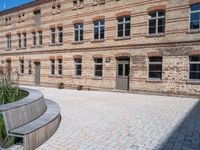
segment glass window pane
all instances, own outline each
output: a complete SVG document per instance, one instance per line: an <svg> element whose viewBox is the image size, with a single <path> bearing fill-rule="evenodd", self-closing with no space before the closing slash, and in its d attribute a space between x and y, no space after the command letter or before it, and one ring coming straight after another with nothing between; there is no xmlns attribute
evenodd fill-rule
<svg viewBox="0 0 200 150"><path fill-rule="evenodd" d="M190 61L195 62L199 62L200 64L200 55L196 55L198 56L192 56L190 57Z"/></svg>
<svg viewBox="0 0 200 150"><path fill-rule="evenodd" d="M159 26L158 29L158 33L164 33L165 31L165 27L163 26Z"/></svg>
<svg viewBox="0 0 200 150"><path fill-rule="evenodd" d="M156 27L149 27L149 34L153 34L156 33Z"/></svg>
<svg viewBox="0 0 200 150"><path fill-rule="evenodd" d="M129 29L130 31L130 23L126 23L125 25L125 29Z"/></svg>
<svg viewBox="0 0 200 150"><path fill-rule="evenodd" d="M149 20L149 26L155 27L156 25L156 19L151 19L153 20Z"/></svg>
<svg viewBox="0 0 200 150"><path fill-rule="evenodd" d="M199 21L200 20L199 16L200 18L200 13L192 13L191 16L191 22L195 21Z"/></svg>
<svg viewBox="0 0 200 150"><path fill-rule="evenodd" d="M118 22L123 22L123 17L119 17L118 20Z"/></svg>
<svg viewBox="0 0 200 150"><path fill-rule="evenodd" d="M164 26L165 24L165 19L158 19L158 26L162 26L160 25Z"/></svg>
<svg viewBox="0 0 200 150"><path fill-rule="evenodd" d="M125 64L125 76L129 76L129 64Z"/></svg>
<svg viewBox="0 0 200 150"><path fill-rule="evenodd" d="M125 30L125 36L130 36L130 30L128 29L129 30Z"/></svg>
<svg viewBox="0 0 200 150"><path fill-rule="evenodd" d="M123 76L123 64L118 64L118 76Z"/></svg>
<svg viewBox="0 0 200 150"><path fill-rule="evenodd" d="M199 21L195 21L197 22L191 22L190 24L190 28L193 29L199 29L200 27Z"/></svg>
<svg viewBox="0 0 200 150"><path fill-rule="evenodd" d="M150 15L148 16L152 17L156 17L156 12L153 12L148 14Z"/></svg>
<svg viewBox="0 0 200 150"><path fill-rule="evenodd" d="M194 72L200 72L200 63L198 64L191 64L190 67L190 71L194 71L192 72L196 71Z"/></svg>
<svg viewBox="0 0 200 150"><path fill-rule="evenodd" d="M149 72L149 78L156 78L161 79L162 77L162 73L160 72Z"/></svg>
<svg viewBox="0 0 200 150"><path fill-rule="evenodd" d="M149 60L149 62L162 62L162 57L150 57Z"/></svg>
<svg viewBox="0 0 200 150"><path fill-rule="evenodd" d="M191 6L191 11L195 11L200 10L200 4L196 4Z"/></svg>

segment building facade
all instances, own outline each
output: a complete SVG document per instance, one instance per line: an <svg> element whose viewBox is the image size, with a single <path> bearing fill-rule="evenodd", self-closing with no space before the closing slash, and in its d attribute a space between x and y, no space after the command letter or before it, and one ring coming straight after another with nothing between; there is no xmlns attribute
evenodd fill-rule
<svg viewBox="0 0 200 150"><path fill-rule="evenodd" d="M99 0L37 0L21 6L0 12L0 65L9 67L8 77L13 80L18 80L20 84L51 86L57 87L62 82L66 88L73 88L82 87L83 89L102 90L120 90L134 92L144 92L199 96L200 93L200 0Z"/></svg>

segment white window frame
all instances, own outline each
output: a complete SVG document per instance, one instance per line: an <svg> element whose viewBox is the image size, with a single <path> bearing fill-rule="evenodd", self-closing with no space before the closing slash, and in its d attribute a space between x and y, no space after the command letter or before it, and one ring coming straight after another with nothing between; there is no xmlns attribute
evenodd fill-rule
<svg viewBox="0 0 200 150"><path fill-rule="evenodd" d="M117 37L120 38L124 38L132 36L131 35L131 16L121 16L122 17L118 17L117 20ZM126 30L125 26L128 22L130 25L130 35L129 36L125 36L125 28ZM119 27L118 26L120 25L123 24L123 36L119 37L121 36L118 36L119 30L118 29ZM130 21L125 21L125 19L126 17L130 17ZM123 18L123 22L119 22L118 18Z"/></svg>
<svg viewBox="0 0 200 150"><path fill-rule="evenodd" d="M74 24L74 43L75 42L80 42L84 40L81 40L80 36L81 38L81 29L84 33L84 28L83 30L84 26L81 27L81 24L83 25L83 23L77 23L78 24ZM78 40L76 41L75 37L76 39L76 33L75 32L78 31ZM78 25L78 28L75 27L75 25Z"/></svg>
<svg viewBox="0 0 200 150"><path fill-rule="evenodd" d="M147 71L148 71L148 78L149 80L162 80L162 78L163 76L162 76L162 73L163 73L163 57L160 57L162 60L161 62L150 62L150 58L153 58L154 56L153 57L148 57L148 68L147 68ZM161 64L162 67L162 70L161 70L161 78L153 78L149 76L150 73L149 71L151 70L149 68L150 65L158 65L158 64L160 65ZM155 56L156 57L156 56Z"/></svg>
<svg viewBox="0 0 200 150"><path fill-rule="evenodd" d="M43 43L42 39L43 41L42 31L38 31L38 46L42 46L42 41Z"/></svg>
<svg viewBox="0 0 200 150"><path fill-rule="evenodd" d="M24 68L25 70L24 65L24 60L20 60L19 63L19 72L20 74L24 74L24 70L25 72Z"/></svg>
<svg viewBox="0 0 200 150"><path fill-rule="evenodd" d="M165 23L164 27L166 30L166 13L167 12L163 11L164 12L164 16L159 16L161 17L158 16L159 12L158 10L152 12L156 12L156 17L151 18L149 14L148 13L148 34L151 35L161 34L165 34L165 31L161 33L158 33L158 20L161 19L165 19ZM150 26L149 21L151 20L156 20L156 33L149 33L150 32L149 29Z"/></svg>
<svg viewBox="0 0 200 150"><path fill-rule="evenodd" d="M95 20L93 23L93 40L97 40L101 40L105 38L105 23L105 19L99 19L99 20ZM96 39L95 38L95 28L98 28L98 38ZM104 36L102 39L101 36L101 27L103 27L104 29ZM104 24L102 26L101 24L101 20L103 20ZM95 25L95 21L96 23L98 21L98 25Z"/></svg>
<svg viewBox="0 0 200 150"><path fill-rule="evenodd" d="M21 48L22 46L22 39L21 34L17 34L18 38L18 48Z"/></svg>
<svg viewBox="0 0 200 150"><path fill-rule="evenodd" d="M37 37L36 32L32 32L32 46L34 46L34 48L37 44Z"/></svg>
<svg viewBox="0 0 200 150"><path fill-rule="evenodd" d="M200 30L200 19L199 22L199 28L197 29L191 29L191 14L194 13L199 13L200 16L200 10L194 11L191 10L192 5L191 4L189 11L189 29L192 30ZM193 5L198 5L199 4L200 6L200 3L195 4Z"/></svg>
<svg viewBox="0 0 200 150"><path fill-rule="evenodd" d="M7 49L11 49L12 43L11 35L7 35L6 37L7 39L6 43L7 41L6 45L7 43Z"/></svg>
<svg viewBox="0 0 200 150"><path fill-rule="evenodd" d="M63 44L63 28L64 27L60 27L56 30L58 30L58 44ZM60 42L60 39L62 39L62 42ZM62 36L60 36L61 34Z"/></svg>
<svg viewBox="0 0 200 150"><path fill-rule="evenodd" d="M82 76L82 58L74 58L74 76ZM77 67L77 65L81 65L81 75L77 75L76 65ZM77 63L75 60L77 59L81 59L81 63Z"/></svg>
<svg viewBox="0 0 200 150"><path fill-rule="evenodd" d="M51 59L53 60L50 60L50 76L55 76L55 59ZM53 70L54 74L53 73L52 75L53 65L54 67L54 72Z"/></svg>
<svg viewBox="0 0 200 150"><path fill-rule="evenodd" d="M99 58L94 58L93 61L93 76L97 78L99 77L99 78L103 77L103 58L101 58L97 57ZM96 72L95 67L97 65L102 65L102 75L100 76L96 76L95 73ZM102 63L97 63L96 64L95 59L102 59Z"/></svg>
<svg viewBox="0 0 200 150"><path fill-rule="evenodd" d="M58 69L58 76L62 76L63 74L63 60L62 59L58 59L57 61ZM60 69L62 73L61 74L59 73ZM62 66L61 67L61 68L58 67ZM61 61L61 62L60 63L60 61Z"/></svg>
<svg viewBox="0 0 200 150"><path fill-rule="evenodd" d="M22 39L20 40L24 41L21 43L23 43L22 47L25 48L27 47L27 34L26 33L22 33Z"/></svg>
<svg viewBox="0 0 200 150"><path fill-rule="evenodd" d="M50 38L51 36L51 42L50 40L51 45L55 45L56 43L56 28L51 28L50 31L51 29L50 33L51 31L50 35L51 33ZM52 42L53 38L53 34L54 36L54 43ZM54 30L54 31L53 32L53 30Z"/></svg>
<svg viewBox="0 0 200 150"><path fill-rule="evenodd" d="M200 64L200 61L195 62L191 62L190 60L190 57L193 57L196 55L192 55L194 56L190 56L189 59L189 72L188 70L189 74L189 80L196 81L200 81L200 79L192 79L190 78L190 74L191 64Z"/></svg>

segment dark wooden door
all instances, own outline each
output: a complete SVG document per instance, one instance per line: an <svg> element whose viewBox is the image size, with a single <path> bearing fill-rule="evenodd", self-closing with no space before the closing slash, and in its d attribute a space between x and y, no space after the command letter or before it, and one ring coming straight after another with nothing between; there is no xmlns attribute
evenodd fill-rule
<svg viewBox="0 0 200 150"><path fill-rule="evenodd" d="M41 63L37 62L35 64L35 85L40 85L40 64Z"/></svg>
<svg viewBox="0 0 200 150"><path fill-rule="evenodd" d="M116 89L120 90L124 90L128 91L129 89L129 78L130 66L129 61L117 61L117 68L116 83Z"/></svg>

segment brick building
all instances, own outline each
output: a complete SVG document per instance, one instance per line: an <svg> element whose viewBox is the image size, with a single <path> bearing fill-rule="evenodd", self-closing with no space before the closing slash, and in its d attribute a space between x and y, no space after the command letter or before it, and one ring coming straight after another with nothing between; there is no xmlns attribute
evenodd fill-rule
<svg viewBox="0 0 200 150"><path fill-rule="evenodd" d="M75 88L80 85L87 89L122 90L134 92L144 92L189 95L200 95L200 0L99 0L35 0L33 2L14 8L0 12L0 64L13 68L8 74L12 80L18 80L22 84L49 86L56 86L60 83L64 83L66 88Z"/></svg>

